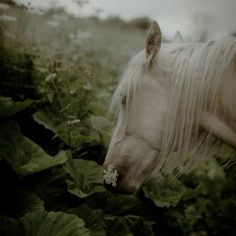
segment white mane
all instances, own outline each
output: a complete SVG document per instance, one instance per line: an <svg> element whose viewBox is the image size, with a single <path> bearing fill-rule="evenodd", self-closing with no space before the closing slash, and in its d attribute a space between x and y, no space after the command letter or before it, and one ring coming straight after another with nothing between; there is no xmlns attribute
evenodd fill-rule
<svg viewBox="0 0 236 236"><path fill-rule="evenodd" d="M145 51L143 50L131 59L122 77L121 78L120 82L114 93L110 107L110 111L113 112L117 113L119 110L121 106L121 101L123 96L127 97L126 98L127 103L126 104L128 108L131 104L131 100L130 98L132 94L135 94L135 92L141 85L141 81L142 81L145 70L144 71L145 55Z"/></svg>
<svg viewBox="0 0 236 236"><path fill-rule="evenodd" d="M201 111L207 111L212 114L220 112L223 117L224 111L219 109L219 97L222 101L222 91L226 89L229 85L229 81L232 79L233 63L236 53L236 42L235 38L228 38L220 41L201 44L186 44L178 46L168 46L160 50L157 60L158 65L165 74L170 83L171 98L165 119L166 123L160 157L157 161L157 169L164 173L168 173L177 169L179 173L189 171L200 161L209 156L211 138L210 134L202 132L199 136L199 128ZM128 103L131 97L140 85L145 73L145 52L142 51L131 60L114 94L111 105L111 109L120 108L121 96L126 96Z"/></svg>

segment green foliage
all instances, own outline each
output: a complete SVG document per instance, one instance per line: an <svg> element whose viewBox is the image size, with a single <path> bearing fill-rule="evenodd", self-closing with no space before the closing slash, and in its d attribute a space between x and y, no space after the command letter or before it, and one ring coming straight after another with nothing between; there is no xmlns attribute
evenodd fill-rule
<svg viewBox="0 0 236 236"><path fill-rule="evenodd" d="M0 224L1 226L0 231L0 235L14 236L16 235L21 236L25 235L25 231L24 228L21 223L17 220L16 219L4 216L0 216Z"/></svg>
<svg viewBox="0 0 236 236"><path fill-rule="evenodd" d="M134 196L120 195L113 195L107 192L103 192L95 195L87 200L87 204L82 204L80 207L76 208L69 209L69 212L77 215L85 220L85 226L92 230L92 235L153 235L152 227L150 226L154 223L145 219L146 218L142 216L145 215L146 207L138 198Z"/></svg>
<svg viewBox="0 0 236 236"><path fill-rule="evenodd" d="M67 154L65 151L61 151L56 157L52 157L45 153L42 148L27 138L22 135L19 128L17 124L13 122L8 122L0 126L0 146L1 152L0 157L6 160L7 163L14 169L16 173L22 176L29 174L37 173L38 172L51 167L57 165L64 163L67 159Z"/></svg>
<svg viewBox="0 0 236 236"><path fill-rule="evenodd" d="M124 236L140 235L153 236L154 234L150 225L150 224L141 217L137 216L127 215L123 217L115 216L114 216L107 218L108 231L108 235L114 235L121 236L126 235Z"/></svg>
<svg viewBox="0 0 236 236"><path fill-rule="evenodd" d="M102 184L102 167L95 163L97 162L83 160L75 159L65 163L64 166L65 171L68 175L68 177L66 181L68 186L68 191L73 194L81 198L83 198L95 193L105 191L105 190Z"/></svg>
<svg viewBox="0 0 236 236"><path fill-rule="evenodd" d="M108 147L110 140L110 132L107 131L112 129L112 123L106 118L102 116L93 116L95 115L91 116L91 124L93 129L98 132L101 141L104 145L104 146Z"/></svg>
<svg viewBox="0 0 236 236"><path fill-rule="evenodd" d="M0 97L0 116L1 118L6 117L10 117L10 116L15 114L24 109L32 104L32 100L30 100L28 99L22 102L16 102L12 101L12 99L8 97Z"/></svg>
<svg viewBox="0 0 236 236"><path fill-rule="evenodd" d="M27 213L33 212L44 209L44 204L43 200L41 200L35 192L26 188L16 188L16 197L13 204L13 201L10 203L14 205L15 211L17 214L17 216L22 216L26 214Z"/></svg>
<svg viewBox="0 0 236 236"><path fill-rule="evenodd" d="M145 192L145 197L150 198L154 203L157 207L166 207L175 206L183 199L189 195L194 194L192 193L197 193L197 187L196 189L192 189L186 188L186 187L182 182L177 179L172 179L172 181L166 180L166 179L161 181L156 177L157 178L152 178L143 188L144 194Z"/></svg>
<svg viewBox="0 0 236 236"><path fill-rule="evenodd" d="M83 219L85 222L85 227L89 228L91 232L91 235L96 236L102 236L106 235L106 233L104 217L103 211L100 209L94 209L90 208L87 204L82 204L77 208L73 208L68 210L71 214L75 214L76 215Z"/></svg>
<svg viewBox="0 0 236 236"><path fill-rule="evenodd" d="M62 212L47 212L43 210L39 210L41 211L36 211L32 213L28 213L23 217L20 220L22 223L25 229L26 233L27 236L36 236L55 235L62 236L66 235L77 236L89 236L90 234L89 230L84 227L84 221L79 218L73 215Z"/></svg>
<svg viewBox="0 0 236 236"><path fill-rule="evenodd" d="M101 236L106 235L138 235L183 236L206 235L213 236L224 235L231 236L235 235L236 187L235 165L225 170L220 164L225 164L227 159L235 160L235 151L224 146L217 156L219 160L210 160L186 176L177 179L171 178L167 179L153 178L146 184L138 195L113 194L105 190L102 184L102 163L110 138L110 132L113 122L106 117L107 106L117 81L117 77L127 58L141 47L144 32L140 30L148 25L148 19L141 19L128 24L115 18L105 22L95 19L82 20L65 15L63 11L52 11L40 16L22 12L17 9L11 9L12 13L22 14L22 21L17 25L0 24L0 76L0 182L1 190L0 213L0 235L44 235L60 236L83 235ZM78 30L89 30L97 36L80 42L75 36ZM46 25L47 20L54 19L52 14L69 19L65 21L61 20L58 28L53 29ZM40 46L32 36L36 25L41 41ZM13 38L12 33L19 32ZM68 38L71 33L73 40ZM27 27L23 24L28 23Z"/></svg>

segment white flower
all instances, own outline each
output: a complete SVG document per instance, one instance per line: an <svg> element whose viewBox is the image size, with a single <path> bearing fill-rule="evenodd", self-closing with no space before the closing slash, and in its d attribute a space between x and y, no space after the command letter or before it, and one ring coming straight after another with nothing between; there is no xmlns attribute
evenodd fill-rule
<svg viewBox="0 0 236 236"><path fill-rule="evenodd" d="M45 79L46 82L50 82L54 80L56 78L57 74L55 73L54 73L47 75L47 77Z"/></svg>
<svg viewBox="0 0 236 236"><path fill-rule="evenodd" d="M114 187L118 186L117 185L117 180L119 175L117 171L118 170L112 170L114 169L112 165L109 165L107 170L104 170L103 173L103 178L106 184L110 184Z"/></svg>

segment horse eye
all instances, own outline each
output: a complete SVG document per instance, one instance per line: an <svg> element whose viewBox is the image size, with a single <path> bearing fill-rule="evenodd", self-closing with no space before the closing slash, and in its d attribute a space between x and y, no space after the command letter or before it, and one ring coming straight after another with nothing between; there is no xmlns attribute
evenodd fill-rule
<svg viewBox="0 0 236 236"><path fill-rule="evenodd" d="M123 96L121 101L122 105L126 105L126 96Z"/></svg>

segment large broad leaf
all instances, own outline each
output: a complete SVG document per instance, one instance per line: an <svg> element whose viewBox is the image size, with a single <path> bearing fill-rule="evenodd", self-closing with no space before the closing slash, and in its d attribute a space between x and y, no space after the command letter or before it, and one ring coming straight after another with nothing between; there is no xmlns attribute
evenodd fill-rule
<svg viewBox="0 0 236 236"><path fill-rule="evenodd" d="M0 235L3 236L25 236L25 233L23 225L17 220L16 219L5 216L0 216Z"/></svg>
<svg viewBox="0 0 236 236"><path fill-rule="evenodd" d="M40 198L44 200L45 204L44 203L45 208L52 211L56 211L68 208L66 200L67 193L66 174L62 166L60 165L50 169L50 171L48 171L42 175L38 175L37 177L37 181L34 182L34 186L35 190L40 197Z"/></svg>
<svg viewBox="0 0 236 236"><path fill-rule="evenodd" d="M91 124L94 130L98 132L99 135L101 140L105 147L108 147L110 140L111 136L110 131L112 128L112 122L111 122L106 118L102 116L91 116L90 118Z"/></svg>
<svg viewBox="0 0 236 236"><path fill-rule="evenodd" d="M129 215L150 216L150 214L153 209L147 204L141 201L138 197L134 195L118 194L113 194L107 191L105 192L98 193L88 199L87 198L87 203L90 207L94 209L101 208L104 212L104 214L120 216L123 215Z"/></svg>
<svg viewBox="0 0 236 236"><path fill-rule="evenodd" d="M121 217L119 216L114 216L106 217L106 220L108 235L125 236L139 235L146 236L153 236L155 235L153 231L151 226L152 222L147 222L144 218L137 216L129 215Z"/></svg>
<svg viewBox="0 0 236 236"><path fill-rule="evenodd" d="M35 211L44 209L44 202L39 198L37 194L30 190L25 188L19 188L10 196L9 197L9 202L6 204L9 204L9 208L13 210L14 208L14 214L15 212L16 216L22 216L26 214L26 213L33 212Z"/></svg>
<svg viewBox="0 0 236 236"><path fill-rule="evenodd" d="M47 112L43 110L41 110L34 113L33 117L36 122L42 125L47 129L51 130L52 132L57 134L59 130L60 123L60 119L56 116L49 113L51 112Z"/></svg>
<svg viewBox="0 0 236 236"><path fill-rule="evenodd" d="M41 110L37 112L33 115L34 120L38 123L42 125L47 129L51 130L55 135L55 137L59 137L62 141L71 147L78 147L81 143L82 142L86 141L86 136L82 135L84 127L80 124L80 120L75 117L68 117L68 119L59 116L63 114L55 114L49 109L45 109L47 110Z"/></svg>
<svg viewBox="0 0 236 236"><path fill-rule="evenodd" d="M16 102L12 101L12 99L8 97L0 97L0 117L8 117L17 113L24 109L32 104L33 101L28 99L22 102Z"/></svg>
<svg viewBox="0 0 236 236"><path fill-rule="evenodd" d="M91 235L96 236L104 236L108 235L106 234L104 218L104 214L102 210L100 209L94 209L90 208L87 204L83 204L77 208L73 208L68 210L69 213L77 215L85 221L85 227L89 229L91 231Z"/></svg>
<svg viewBox="0 0 236 236"><path fill-rule="evenodd" d="M70 212L77 215L85 221L85 226L91 230L91 235L95 236L116 235L147 235L149 236L154 235L151 226L152 222L147 221L142 217L133 215L117 216L110 214L106 214L103 209L94 209L90 207L85 203L77 208L68 210ZM121 197L121 195L118 196Z"/></svg>
<svg viewBox="0 0 236 236"><path fill-rule="evenodd" d="M185 200L187 198L197 198L199 195L208 193L209 196L215 197L220 196L225 184L225 176L224 172L222 168L215 159L210 159L200 165L187 175L181 177L181 179L174 178L170 176L163 179L155 177L151 179L143 188L146 197L152 199L156 206L161 207L165 207L176 206L181 200ZM191 188L188 187L190 184Z"/></svg>
<svg viewBox="0 0 236 236"><path fill-rule="evenodd" d="M48 235L53 236L86 236L90 235L90 231L84 227L84 221L78 217L77 216L61 212L47 212L43 210L40 210L35 212L26 214L25 216L21 218L21 222L22 222L26 232L26 236L44 236Z"/></svg>
<svg viewBox="0 0 236 236"><path fill-rule="evenodd" d="M161 180L158 178L152 178L144 185L143 190L145 194L145 197L150 198L154 203L157 207L165 207L176 206L180 200L184 197L188 195L191 195L194 191L198 191L198 188L194 189L190 189L186 188L182 182L177 179L171 181L167 180L169 179Z"/></svg>
<svg viewBox="0 0 236 236"><path fill-rule="evenodd" d="M102 167L97 164L96 162L78 159L74 159L69 161L64 164L64 168L67 174L68 174L67 183L68 187L68 191L77 196L81 198L83 198L93 194L94 193L106 191L102 184Z"/></svg>
<svg viewBox="0 0 236 236"><path fill-rule="evenodd" d="M46 169L56 165L63 164L67 160L68 152L62 150L57 156L53 157L47 154L42 148L32 141L21 134L19 127L16 123L12 122L7 123L0 126L0 151L1 149L0 157L4 158L8 163L15 171L18 174L22 176L35 173Z"/></svg>

